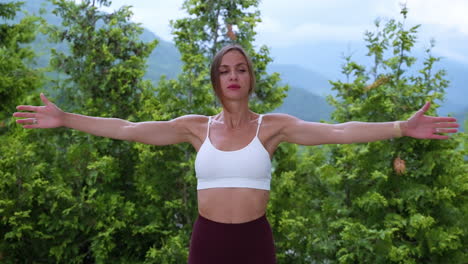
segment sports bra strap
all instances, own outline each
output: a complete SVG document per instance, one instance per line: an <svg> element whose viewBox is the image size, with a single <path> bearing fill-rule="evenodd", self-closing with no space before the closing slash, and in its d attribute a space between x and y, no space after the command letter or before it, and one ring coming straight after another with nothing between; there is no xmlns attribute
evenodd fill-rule
<svg viewBox="0 0 468 264"><path fill-rule="evenodd" d="M209 136L210 125L211 123L212 118L210 115L209 117L207 127L207 139Z"/></svg>
<svg viewBox="0 0 468 264"><path fill-rule="evenodd" d="M263 115L259 115L258 124L257 130L256 133L256 137L258 137L258 135L260 127L262 120Z"/></svg>
<svg viewBox="0 0 468 264"><path fill-rule="evenodd" d="M259 131L263 116L264 115L259 115L258 124L257 130L256 132L256 136L258 136ZM212 119L212 118L213 117L209 116L207 127L207 139L209 136L210 126Z"/></svg>

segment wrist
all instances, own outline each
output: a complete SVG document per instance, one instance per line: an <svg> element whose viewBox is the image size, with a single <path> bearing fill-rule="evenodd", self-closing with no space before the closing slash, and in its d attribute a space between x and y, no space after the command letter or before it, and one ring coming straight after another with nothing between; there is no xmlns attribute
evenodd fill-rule
<svg viewBox="0 0 468 264"><path fill-rule="evenodd" d="M407 136L408 125L408 121L399 121L400 123L401 135L402 137Z"/></svg>
<svg viewBox="0 0 468 264"><path fill-rule="evenodd" d="M393 137L395 138L399 138L403 136L403 134L401 126L401 121L396 121L394 122L393 123Z"/></svg>
<svg viewBox="0 0 468 264"><path fill-rule="evenodd" d="M407 126L407 121L395 121L394 124L394 137L397 138L401 137L406 136Z"/></svg>
<svg viewBox="0 0 468 264"><path fill-rule="evenodd" d="M59 118L59 125L60 127L64 127L71 128L70 125L70 121L69 121L72 117L72 113L65 112L61 112Z"/></svg>

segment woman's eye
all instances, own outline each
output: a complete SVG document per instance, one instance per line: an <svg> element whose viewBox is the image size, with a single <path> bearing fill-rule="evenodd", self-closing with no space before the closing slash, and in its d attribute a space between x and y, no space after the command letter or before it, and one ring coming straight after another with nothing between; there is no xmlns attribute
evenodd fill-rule
<svg viewBox="0 0 468 264"><path fill-rule="evenodd" d="M220 71L220 74L226 74L228 72L226 71Z"/></svg>

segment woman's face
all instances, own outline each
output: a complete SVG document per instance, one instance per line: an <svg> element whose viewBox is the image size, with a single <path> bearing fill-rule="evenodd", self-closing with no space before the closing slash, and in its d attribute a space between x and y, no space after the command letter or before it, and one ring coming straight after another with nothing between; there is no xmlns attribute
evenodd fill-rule
<svg viewBox="0 0 468 264"><path fill-rule="evenodd" d="M219 75L221 87L221 92L222 96L226 99L237 100L245 98L248 98L250 87L251 89L250 79L250 75L246 59L239 51L235 50L231 50L224 55L221 61L219 69Z"/></svg>

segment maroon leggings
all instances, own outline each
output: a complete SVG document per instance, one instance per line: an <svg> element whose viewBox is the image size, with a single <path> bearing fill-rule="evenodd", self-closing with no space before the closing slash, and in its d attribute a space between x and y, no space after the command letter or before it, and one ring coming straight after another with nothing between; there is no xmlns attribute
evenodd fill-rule
<svg viewBox="0 0 468 264"><path fill-rule="evenodd" d="M276 264L274 243L271 228L265 215L255 220L249 222L237 224L230 224L215 222L199 215L194 225L190 244L189 259L188 264L235 264L254 264Z"/></svg>

